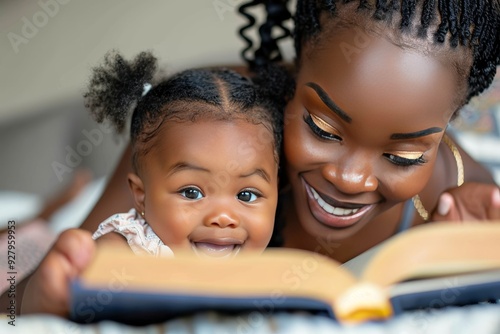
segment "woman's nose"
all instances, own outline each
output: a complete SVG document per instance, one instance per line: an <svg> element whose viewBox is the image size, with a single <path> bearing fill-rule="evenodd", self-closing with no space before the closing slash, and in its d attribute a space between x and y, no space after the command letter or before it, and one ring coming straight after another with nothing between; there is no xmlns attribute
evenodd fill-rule
<svg viewBox="0 0 500 334"><path fill-rule="evenodd" d="M323 169L323 177L331 183L340 191L347 194L354 194L375 191L378 187L378 180L373 171L373 164L362 157L355 159L354 155L349 158L326 164Z"/></svg>

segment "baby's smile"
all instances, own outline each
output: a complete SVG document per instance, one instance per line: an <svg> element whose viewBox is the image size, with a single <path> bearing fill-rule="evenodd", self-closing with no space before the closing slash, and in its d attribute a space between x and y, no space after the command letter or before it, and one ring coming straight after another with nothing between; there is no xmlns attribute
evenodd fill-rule
<svg viewBox="0 0 500 334"><path fill-rule="evenodd" d="M243 241L231 238L222 238L218 239L208 239L197 241L192 241L191 243L193 251L200 257L227 258L230 258L237 255L239 252L243 243Z"/></svg>

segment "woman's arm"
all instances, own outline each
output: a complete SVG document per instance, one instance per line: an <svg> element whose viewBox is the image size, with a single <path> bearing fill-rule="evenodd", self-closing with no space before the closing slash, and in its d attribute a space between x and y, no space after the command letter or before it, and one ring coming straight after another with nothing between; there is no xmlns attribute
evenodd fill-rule
<svg viewBox="0 0 500 334"><path fill-rule="evenodd" d="M500 219L500 191L490 171L485 167L476 161L466 152L456 144L463 161L464 173L464 185L456 187L457 163L451 151L447 146L442 144L441 151L441 163L437 175L442 177L442 180L448 179L444 186L434 194L439 195L435 203L433 213L431 217L431 221L455 221L478 220L493 220Z"/></svg>
<svg viewBox="0 0 500 334"><path fill-rule="evenodd" d="M126 212L134 206L133 198L127 182L127 174L132 172L132 154L130 145L127 145L120 160L103 193L94 207L80 227L93 233L97 228L100 223L113 214L121 212Z"/></svg>

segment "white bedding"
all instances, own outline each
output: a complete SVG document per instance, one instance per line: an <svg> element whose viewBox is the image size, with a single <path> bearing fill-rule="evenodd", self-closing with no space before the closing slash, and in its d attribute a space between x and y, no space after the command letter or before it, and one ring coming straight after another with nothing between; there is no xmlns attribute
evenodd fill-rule
<svg viewBox="0 0 500 334"><path fill-rule="evenodd" d="M369 323L353 326L341 326L334 321L324 317L310 315L302 313L282 313L271 315L252 313L232 316L213 313L206 313L172 320L160 324L141 327L133 327L111 322L104 322L88 325L80 325L54 316L34 315L16 318L14 327L7 322L11 321L8 317L0 318L0 333L48 333L52 334L63 333L96 334L181 333L201 333L225 333L229 334L268 333L304 334L309 333L320 334L324 333L373 334L387 333L392 334L416 334L437 333L441 334L500 333L500 305L484 304L465 307L456 307L439 310L411 312L394 318L388 321L376 323Z"/></svg>

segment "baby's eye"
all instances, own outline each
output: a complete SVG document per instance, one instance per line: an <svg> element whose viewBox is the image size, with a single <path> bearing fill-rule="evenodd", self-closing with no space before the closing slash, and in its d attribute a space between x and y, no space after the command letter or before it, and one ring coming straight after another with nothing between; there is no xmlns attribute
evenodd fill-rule
<svg viewBox="0 0 500 334"><path fill-rule="evenodd" d="M240 192L237 195L238 200L245 202L252 202L258 199L261 195L249 190L244 190Z"/></svg>
<svg viewBox="0 0 500 334"><path fill-rule="evenodd" d="M180 195L187 198L188 199L192 200L196 200L200 199L204 197L203 193L198 188L192 187L186 187L188 188L181 189L179 192Z"/></svg>
<svg viewBox="0 0 500 334"><path fill-rule="evenodd" d="M413 153L409 153L405 155L405 157L398 155L387 153L383 154L389 161L398 166L406 167L415 165L419 165L423 164L427 162L423 157L423 153L419 153L417 154Z"/></svg>
<svg viewBox="0 0 500 334"><path fill-rule="evenodd" d="M325 121L317 116L313 114L307 114L304 118L304 120L315 134L319 137L323 139L334 141L342 141L342 138L335 134L334 132L336 132L335 128Z"/></svg>

